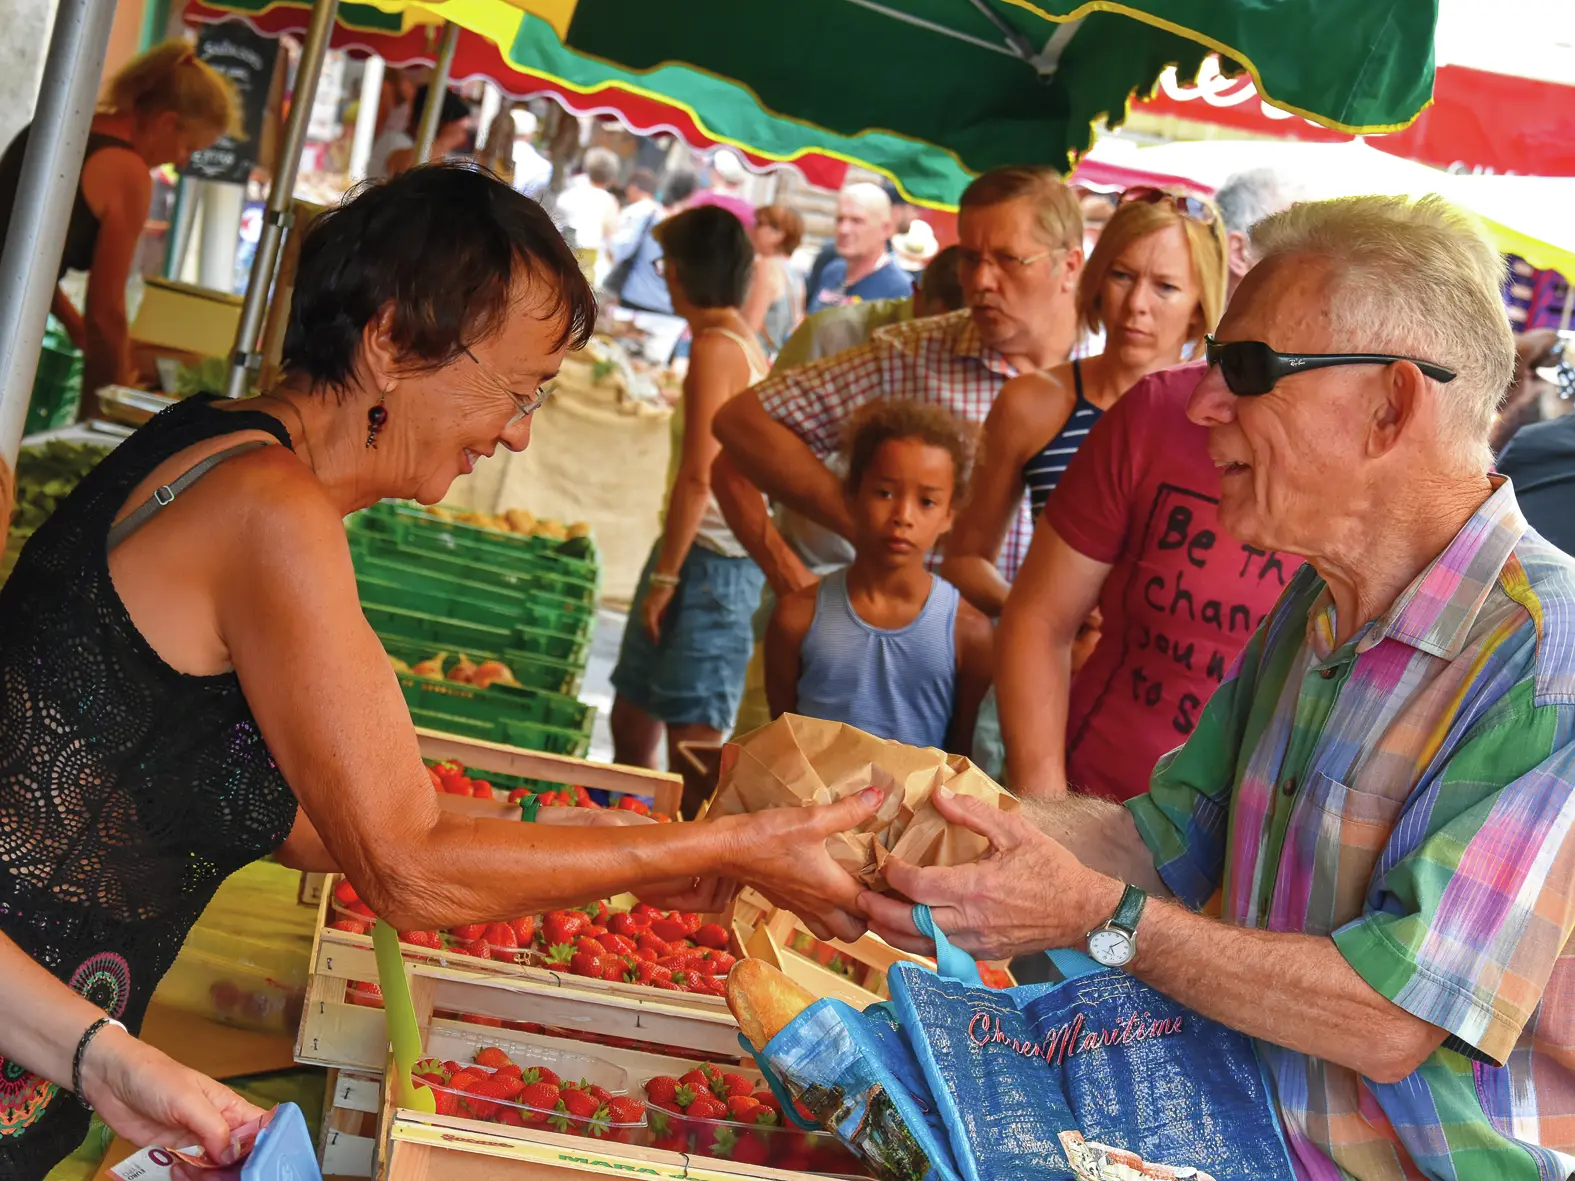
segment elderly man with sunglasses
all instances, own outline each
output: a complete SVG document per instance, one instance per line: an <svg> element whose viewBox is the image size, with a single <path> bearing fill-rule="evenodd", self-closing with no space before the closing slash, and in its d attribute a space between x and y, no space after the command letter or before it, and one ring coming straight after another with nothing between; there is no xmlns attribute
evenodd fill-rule
<svg viewBox="0 0 1575 1181"><path fill-rule="evenodd" d="M1190 401L1222 476L1221 522L1241 540L1308 558L1182 746L1158 762L1149 792L1121 805L1079 796L1032 802L1017 816L943 799L942 812L990 837L994 851L971 866L922 870L887 862L885 876L969 951L994 956L1073 946L1256 1038L1300 1176L1308 1178L1556 1178L1575 1171L1575 959L1566 954L1575 908L1575 562L1527 528L1510 482L1490 472L1486 439L1515 355L1499 292L1503 263L1469 218L1432 197L1353 199L1295 206L1254 229L1264 260L1247 276L1208 349L1210 369ZM866 893L861 900L877 930L910 947L918 944L907 904Z"/></svg>

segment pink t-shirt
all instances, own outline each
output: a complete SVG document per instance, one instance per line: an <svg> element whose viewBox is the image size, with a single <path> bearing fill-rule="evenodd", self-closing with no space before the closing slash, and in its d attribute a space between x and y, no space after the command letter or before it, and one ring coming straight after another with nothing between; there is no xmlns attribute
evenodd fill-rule
<svg viewBox="0 0 1575 1181"><path fill-rule="evenodd" d="M1146 792L1155 761L1189 737L1208 699L1302 560L1249 546L1224 534L1218 522L1219 479L1207 452L1208 430L1188 420L1188 398L1207 370L1201 362L1153 374L1136 384L1091 430L1045 507L1045 518L1077 552L1113 567L1101 590L1102 634L1096 649L1072 683L1067 731L1067 771L1073 788L1121 800Z"/></svg>

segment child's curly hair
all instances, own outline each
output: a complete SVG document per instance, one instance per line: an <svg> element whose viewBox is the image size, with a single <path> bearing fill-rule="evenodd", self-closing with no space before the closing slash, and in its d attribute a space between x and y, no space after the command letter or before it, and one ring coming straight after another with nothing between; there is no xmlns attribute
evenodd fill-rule
<svg viewBox="0 0 1575 1181"><path fill-rule="evenodd" d="M874 400L859 408L846 424L844 450L847 456L846 491L855 493L881 445L889 440L915 438L928 445L946 450L952 457L954 468L953 499L961 499L960 491L967 487L978 432L975 426L959 419L941 405L914 401Z"/></svg>

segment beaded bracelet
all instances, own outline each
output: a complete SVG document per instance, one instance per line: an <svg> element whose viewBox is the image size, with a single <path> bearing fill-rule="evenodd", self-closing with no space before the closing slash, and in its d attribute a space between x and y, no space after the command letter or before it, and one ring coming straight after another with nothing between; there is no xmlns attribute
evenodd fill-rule
<svg viewBox="0 0 1575 1181"><path fill-rule="evenodd" d="M676 588L680 583L680 576L653 571L649 576L650 585L671 588Z"/></svg>
<svg viewBox="0 0 1575 1181"><path fill-rule="evenodd" d="M106 1026L114 1026L126 1032L124 1024L113 1018L106 1016L98 1019L89 1025L80 1038L75 1051L72 1067L72 1090L80 1104L89 1111L93 1109L82 1096L82 1086L81 1071L84 1055L93 1038Z"/></svg>

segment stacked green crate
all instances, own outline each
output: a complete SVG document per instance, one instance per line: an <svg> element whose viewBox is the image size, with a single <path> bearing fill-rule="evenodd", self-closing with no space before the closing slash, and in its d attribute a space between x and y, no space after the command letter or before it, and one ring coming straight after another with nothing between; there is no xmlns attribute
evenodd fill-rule
<svg viewBox="0 0 1575 1181"><path fill-rule="evenodd" d="M405 506L382 503L352 517L346 524L364 612L392 658L412 666L444 652L449 666L461 655L478 664L492 659L507 665L519 684L494 683L483 689L465 683L401 673L399 678L415 724L438 731L556 753L583 755L588 748L594 709L575 699L589 653L600 574L598 556L589 537L564 541L507 533L451 522Z"/></svg>

